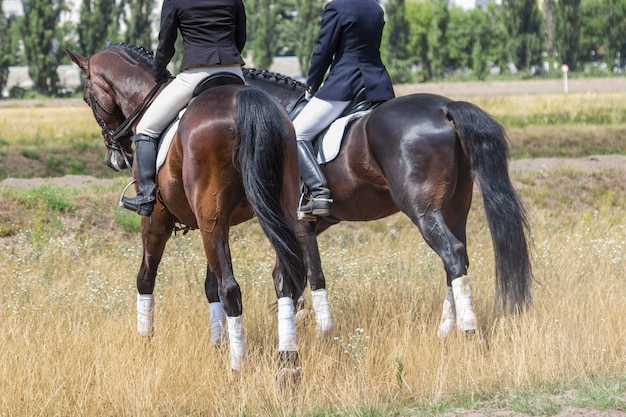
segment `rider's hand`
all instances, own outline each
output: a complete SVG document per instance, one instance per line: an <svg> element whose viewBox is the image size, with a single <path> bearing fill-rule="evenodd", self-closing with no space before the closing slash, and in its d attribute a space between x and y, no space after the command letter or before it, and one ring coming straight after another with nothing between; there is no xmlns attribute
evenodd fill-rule
<svg viewBox="0 0 626 417"><path fill-rule="evenodd" d="M168 81L168 75L166 71L160 71L156 69L154 71L154 78L157 83L164 83Z"/></svg>

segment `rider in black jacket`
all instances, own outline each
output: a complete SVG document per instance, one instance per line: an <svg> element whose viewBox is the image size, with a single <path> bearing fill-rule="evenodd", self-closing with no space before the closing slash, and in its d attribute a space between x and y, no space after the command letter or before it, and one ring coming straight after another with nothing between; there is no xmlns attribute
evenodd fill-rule
<svg viewBox="0 0 626 417"><path fill-rule="evenodd" d="M394 97L392 84L379 52L384 24L384 12L376 0L333 0L326 5L316 46L312 55L311 64L307 82L307 96L310 100L293 122L296 132L300 166L302 177L310 192L308 202L299 208L299 218L307 218L307 215L327 216L332 201L326 180L318 165L312 151L311 140L340 115L360 90L365 87L366 101L371 102L385 101ZM330 66L328 77L323 78Z"/></svg>
<svg viewBox="0 0 626 417"><path fill-rule="evenodd" d="M164 0L162 8L158 47L155 56L154 76L156 81L164 81L167 76L166 67L174 55L176 38L179 29L183 39L184 57L180 73L165 87L145 113L136 128L136 135L131 139L135 142L136 150L135 163L139 164L139 190L135 198L122 197L122 203L125 208L135 211L143 216L151 216L156 196L156 162L158 142L162 133L188 103L196 86L209 75L218 72L232 72L244 80L241 67L244 63L241 54L246 41L246 14L242 0Z"/></svg>

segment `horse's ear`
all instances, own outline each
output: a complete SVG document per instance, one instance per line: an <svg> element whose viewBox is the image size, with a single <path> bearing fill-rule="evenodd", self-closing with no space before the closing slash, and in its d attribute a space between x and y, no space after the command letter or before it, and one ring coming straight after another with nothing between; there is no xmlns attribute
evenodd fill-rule
<svg viewBox="0 0 626 417"><path fill-rule="evenodd" d="M69 49L64 49L65 52L75 64L76 64L85 72L87 72L88 64L89 59L77 53L74 53L68 50Z"/></svg>

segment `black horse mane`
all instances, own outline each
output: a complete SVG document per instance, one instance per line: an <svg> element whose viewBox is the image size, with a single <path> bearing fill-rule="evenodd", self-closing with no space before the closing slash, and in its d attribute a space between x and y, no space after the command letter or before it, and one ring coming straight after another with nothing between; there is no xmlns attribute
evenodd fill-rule
<svg viewBox="0 0 626 417"><path fill-rule="evenodd" d="M101 50L103 51L112 49L117 50L147 66L154 71L156 63L153 56L153 52L142 46L139 46L125 42L121 43L117 43L107 40L105 47ZM167 76L171 76L168 70Z"/></svg>
<svg viewBox="0 0 626 417"><path fill-rule="evenodd" d="M124 42L122 43L117 43L107 40L106 46L101 51L113 49L117 50L139 61L154 70L155 66L155 61L153 56L153 52L144 47ZM304 84L288 76L262 69L250 68L242 68L245 78L253 79L257 78L278 84L282 83L295 89L305 89Z"/></svg>
<svg viewBox="0 0 626 417"><path fill-rule="evenodd" d="M265 81L273 82L277 84L283 83L295 89L299 88L304 89L306 85L288 76L262 69L250 68L243 68L244 75L246 79L253 79L257 78L261 79Z"/></svg>

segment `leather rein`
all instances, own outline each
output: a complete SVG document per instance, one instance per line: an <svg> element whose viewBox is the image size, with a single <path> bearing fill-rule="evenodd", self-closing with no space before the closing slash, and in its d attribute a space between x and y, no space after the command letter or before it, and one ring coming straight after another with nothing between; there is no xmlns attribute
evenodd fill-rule
<svg viewBox="0 0 626 417"><path fill-rule="evenodd" d="M119 141L122 137L128 137L133 135L133 127L141 115L152 102L164 82L159 80L148 94L144 98L138 107L115 129L110 128L98 110L99 109L108 115L113 116L124 116L122 112L112 112L106 109L98 100L91 86L90 78L91 74L90 67L91 62L89 59L86 80L87 95L84 99L91 109L97 122L102 129L102 134L110 139L105 142L105 146L109 149L121 153L129 170L132 165L127 157L124 149L121 145Z"/></svg>

